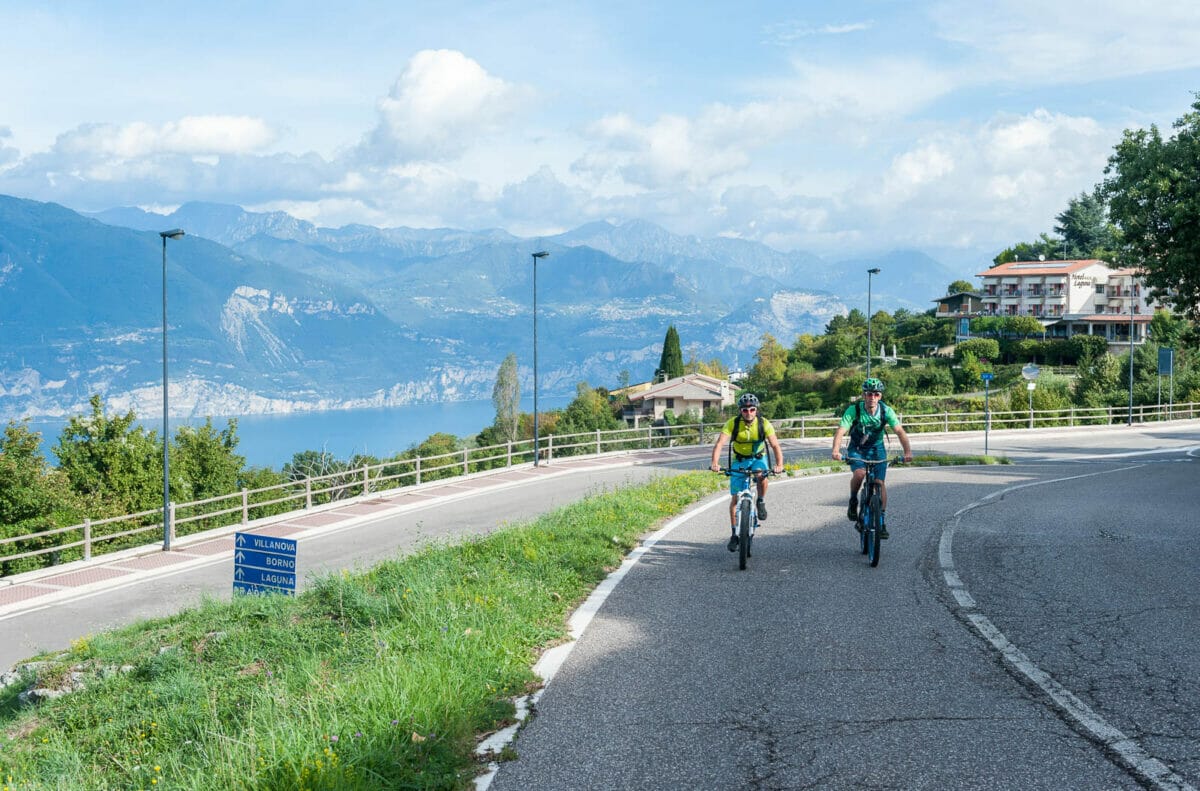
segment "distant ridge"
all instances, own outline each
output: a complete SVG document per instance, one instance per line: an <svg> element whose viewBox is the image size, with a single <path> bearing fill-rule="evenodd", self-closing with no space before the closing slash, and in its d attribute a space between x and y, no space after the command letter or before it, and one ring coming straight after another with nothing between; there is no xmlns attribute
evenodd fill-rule
<svg viewBox="0 0 1200 791"><path fill-rule="evenodd" d="M597 222L539 240L522 239L501 230L381 228L359 225L325 229L281 212L252 212L226 204L188 203L166 216L124 206L85 216L60 206L0 195L0 327L6 342L0 350L0 418L79 413L92 393L103 393L112 405L150 418L161 410L161 230L180 226L187 236L168 245L172 410L200 416L396 404L489 396L499 362L510 352L518 355L524 392L530 391L532 271L528 254L540 245L551 252L538 271L539 359L543 394L569 395L579 381L611 386L627 370L635 378L651 375L668 324L676 324L686 352L702 359L751 360L765 331L788 343L799 332L821 333L829 320L865 298L865 269L877 264L905 279L876 277L872 296L877 310L903 305L924 311L956 275L921 253L897 252L875 259L833 264L805 252L783 253L749 240L680 236L645 221Z"/></svg>

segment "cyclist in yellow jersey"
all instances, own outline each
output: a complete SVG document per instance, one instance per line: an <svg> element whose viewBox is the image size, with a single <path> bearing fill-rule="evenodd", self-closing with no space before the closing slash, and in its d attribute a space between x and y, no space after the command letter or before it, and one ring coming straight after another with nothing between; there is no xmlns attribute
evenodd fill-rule
<svg viewBox="0 0 1200 791"><path fill-rule="evenodd" d="M746 393L738 400L740 419L736 417L727 421L717 439L712 452L710 467L713 472L720 471L720 457L726 445L732 441L732 455L730 485L731 498L729 512L732 536L728 544L729 551L737 551L738 545L736 518L737 495L743 487L745 475L757 473L758 489L757 511L760 520L766 520L767 514L764 498L767 490L768 478L760 473L768 471L767 445L774 454L772 470L777 474L783 472L783 453L771 422L758 416L759 400L753 393ZM733 436L735 428L737 422L737 437Z"/></svg>

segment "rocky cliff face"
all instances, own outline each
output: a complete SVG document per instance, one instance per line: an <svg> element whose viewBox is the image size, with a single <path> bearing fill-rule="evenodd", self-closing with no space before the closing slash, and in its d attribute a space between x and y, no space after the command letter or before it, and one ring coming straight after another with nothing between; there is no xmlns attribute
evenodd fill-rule
<svg viewBox="0 0 1200 791"><path fill-rule="evenodd" d="M169 379L172 413L189 416L246 414L489 397L499 363L508 353L517 353L525 391L532 386L532 250L545 247L552 255L538 263L538 328L540 387L545 395L573 393L577 382L613 385L625 369L635 380L651 376L667 326L675 323L687 354L748 364L766 331L788 344L798 332L820 333L831 317L848 311L845 299L810 285L864 279L807 254L786 254L742 240L681 238L647 223L596 223L534 243L497 230L320 228L280 213L258 214L227 206L190 203L168 217L123 208L87 218L59 206L0 197L0 418L81 413L93 392L146 418L162 413L162 249L158 230L182 226L188 235L167 245ZM927 277L946 283L954 277L929 261ZM874 295L876 309L897 303L880 288Z"/></svg>

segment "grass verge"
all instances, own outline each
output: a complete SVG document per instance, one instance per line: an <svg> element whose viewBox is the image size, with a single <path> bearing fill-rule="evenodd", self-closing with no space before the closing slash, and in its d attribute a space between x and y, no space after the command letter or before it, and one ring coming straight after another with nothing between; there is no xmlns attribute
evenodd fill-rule
<svg viewBox="0 0 1200 791"><path fill-rule="evenodd" d="M662 478L644 486L597 494L529 523L454 545L436 545L363 571L318 578L299 597L238 597L229 604L210 600L193 610L76 641L69 651L41 658L37 686L53 689L82 683L85 688L32 706L19 705L14 686L0 691L0 791L32 789L296 789L467 788L479 768L472 754L478 736L508 724L513 713L510 699L537 686L531 670L539 649L564 639L566 617L652 525L725 486L725 480L704 472Z"/></svg>

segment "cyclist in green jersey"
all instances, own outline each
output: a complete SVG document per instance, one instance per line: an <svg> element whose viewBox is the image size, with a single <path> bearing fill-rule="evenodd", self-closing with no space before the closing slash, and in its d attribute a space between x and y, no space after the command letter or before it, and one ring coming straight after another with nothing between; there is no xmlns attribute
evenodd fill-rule
<svg viewBox="0 0 1200 791"><path fill-rule="evenodd" d="M886 515L887 499L885 480L887 468L887 454L884 438L886 429L890 427L902 444L905 463L912 460L911 445L895 411L881 401L884 385L881 380L871 377L864 381L862 389L862 401L848 406L842 416L832 442L832 459L842 460L841 443L846 434L851 433L847 454L852 472L847 518L853 521L857 519L858 493L866 474L864 461L885 461L876 466L876 474L881 485L881 520ZM887 538L886 522L879 536Z"/></svg>

